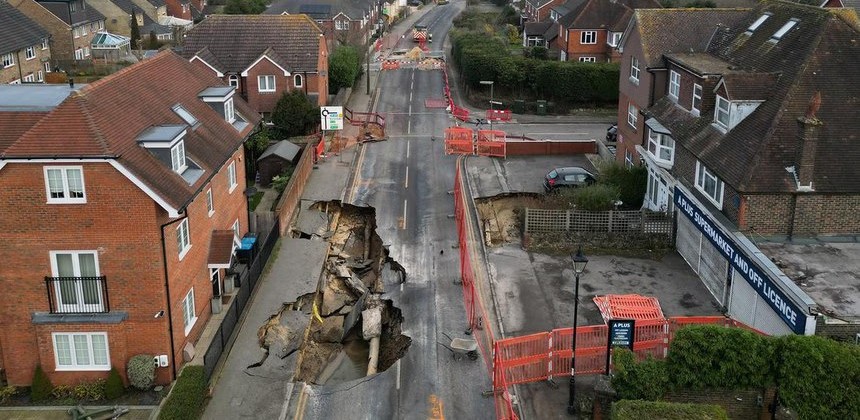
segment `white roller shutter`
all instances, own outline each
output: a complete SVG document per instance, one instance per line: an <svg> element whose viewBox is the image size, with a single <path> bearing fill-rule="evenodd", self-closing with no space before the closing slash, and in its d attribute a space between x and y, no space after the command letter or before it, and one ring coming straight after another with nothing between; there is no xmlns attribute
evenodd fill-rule
<svg viewBox="0 0 860 420"><path fill-rule="evenodd" d="M726 277L728 262L720 251L713 246L708 240L704 239L700 231L694 226L690 220L683 216L678 218L678 225L676 241L676 248L681 256L687 261L690 266L699 276L703 283L721 305L724 304Z"/></svg>

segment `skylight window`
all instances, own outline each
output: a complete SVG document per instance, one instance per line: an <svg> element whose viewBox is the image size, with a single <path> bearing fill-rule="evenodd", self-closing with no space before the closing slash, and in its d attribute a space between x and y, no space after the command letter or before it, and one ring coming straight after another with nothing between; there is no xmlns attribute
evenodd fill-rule
<svg viewBox="0 0 860 420"><path fill-rule="evenodd" d="M755 22L748 27L747 32L750 33L754 32L754 31L770 17L770 14L764 14L758 18Z"/></svg>
<svg viewBox="0 0 860 420"><path fill-rule="evenodd" d="M770 41L775 42L779 41L782 37L798 23L798 19L792 19L787 22L771 37Z"/></svg>
<svg viewBox="0 0 860 420"><path fill-rule="evenodd" d="M195 126L199 121L188 111L180 105L176 105L171 109L179 116L190 126Z"/></svg>

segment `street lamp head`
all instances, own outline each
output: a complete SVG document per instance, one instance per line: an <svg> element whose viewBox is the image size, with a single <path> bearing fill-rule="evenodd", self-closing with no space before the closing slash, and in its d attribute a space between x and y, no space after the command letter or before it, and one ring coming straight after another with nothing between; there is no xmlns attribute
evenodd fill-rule
<svg viewBox="0 0 860 420"><path fill-rule="evenodd" d="M478 82L483 85L493 85L494 83L494 81L493 81L482 80Z"/></svg>
<svg viewBox="0 0 860 420"><path fill-rule="evenodd" d="M582 253L581 245L576 254L571 256L574 264L574 270L577 275L579 275L583 273L586 266L588 262L588 258Z"/></svg>

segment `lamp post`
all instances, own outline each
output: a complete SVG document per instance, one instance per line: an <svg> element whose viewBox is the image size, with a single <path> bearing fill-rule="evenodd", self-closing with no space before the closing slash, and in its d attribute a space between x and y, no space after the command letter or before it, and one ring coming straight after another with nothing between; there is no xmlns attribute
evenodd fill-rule
<svg viewBox="0 0 860 420"><path fill-rule="evenodd" d="M583 272L589 260L584 256L580 247L575 255L571 256L573 261L575 276L575 286L574 307L573 324L572 345L571 368L571 372L569 384L569 397L567 409L568 414L575 414L576 410L575 399L575 355L577 335L576 329L577 327L578 305L578 297L580 276Z"/></svg>
<svg viewBox="0 0 860 420"><path fill-rule="evenodd" d="M493 91L494 85L494 81L490 81L482 80L478 82L482 85L489 85L490 87L490 105L491 115L492 117L492 112L494 109ZM490 130L492 130L492 118L488 118L489 120Z"/></svg>

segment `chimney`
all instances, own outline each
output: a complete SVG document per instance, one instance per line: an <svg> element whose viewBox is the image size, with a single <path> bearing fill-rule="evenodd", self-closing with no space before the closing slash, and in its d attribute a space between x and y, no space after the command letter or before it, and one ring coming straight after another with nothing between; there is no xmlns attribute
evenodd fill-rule
<svg viewBox="0 0 860 420"><path fill-rule="evenodd" d="M807 110L804 116L798 118L800 145L799 149L800 155L798 159L797 188L798 192L809 192L814 191L812 180L815 170L815 163L818 143L821 135L823 122L816 117L821 104L821 96L820 91L817 91L810 100Z"/></svg>
<svg viewBox="0 0 860 420"><path fill-rule="evenodd" d="M69 87L73 89L74 87L74 79L72 78L70 78L68 79Z"/></svg>

